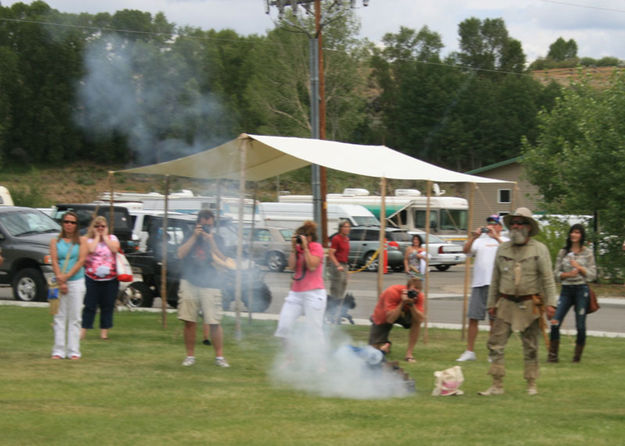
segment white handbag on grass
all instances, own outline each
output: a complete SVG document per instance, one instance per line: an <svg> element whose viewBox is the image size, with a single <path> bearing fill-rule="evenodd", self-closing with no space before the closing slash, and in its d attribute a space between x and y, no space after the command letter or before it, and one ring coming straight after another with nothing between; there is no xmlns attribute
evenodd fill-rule
<svg viewBox="0 0 625 446"><path fill-rule="evenodd" d="M462 395L465 393L459 389L464 380L463 374L460 366L455 366L448 369L441 371L434 372L435 380L435 387L432 393L433 396L441 396Z"/></svg>

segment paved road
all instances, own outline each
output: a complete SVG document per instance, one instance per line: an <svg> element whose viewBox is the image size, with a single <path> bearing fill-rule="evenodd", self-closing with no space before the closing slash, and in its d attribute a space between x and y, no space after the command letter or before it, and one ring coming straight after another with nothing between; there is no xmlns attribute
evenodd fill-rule
<svg viewBox="0 0 625 446"><path fill-rule="evenodd" d="M464 267L456 266L444 272L433 269L430 272L430 285L428 307L429 322L440 324L461 324L463 311ZM353 293L358 306L349 312L354 318L365 319L369 318L377 301L377 275L369 272L363 272L350 275L348 291ZM602 302L601 310L587 318L587 329L598 332L602 331L620 333L625 333L625 299L610 299ZM265 278L273 293L273 300L268 312L278 314L289 288L290 273L268 273ZM407 277L402 273L392 273L384 276L384 287L400 283L405 283ZM570 311L565 320L563 330L575 330L574 314Z"/></svg>
<svg viewBox="0 0 625 446"><path fill-rule="evenodd" d="M464 278L464 267L456 266L444 272L433 269L430 273L430 287L428 305L429 323L436 324L454 324L458 325L462 323ZM377 301L377 275L369 272L361 272L350 275L348 291L353 293L358 306L349 312L355 319L368 320ZM590 331L614 333L625 333L625 299L600 299L602 306L601 310L595 314L589 316L587 320L587 327ZM267 273L265 279L272 291L273 297L272 303L266 313L275 315L279 313L290 284L291 273ZM392 273L384 276L384 288L394 284L405 283L407 277L402 273ZM574 315L570 311L565 320L564 330L574 330ZM0 299L12 300L11 288L7 287L0 287ZM160 305L159 299L154 305Z"/></svg>

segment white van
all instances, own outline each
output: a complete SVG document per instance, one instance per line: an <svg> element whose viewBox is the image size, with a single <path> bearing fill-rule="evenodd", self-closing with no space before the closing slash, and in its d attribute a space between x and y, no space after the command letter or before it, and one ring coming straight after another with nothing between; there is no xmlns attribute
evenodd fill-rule
<svg viewBox="0 0 625 446"><path fill-rule="evenodd" d="M10 193L6 187L2 186L0 186L0 205L13 206L14 204L13 200Z"/></svg>
<svg viewBox="0 0 625 446"><path fill-rule="evenodd" d="M284 228L295 229L299 227L304 221L313 219L313 203L292 203L270 202L261 202L258 206L261 217L265 225ZM327 204L327 234L337 233L339 221L348 220L352 226L379 226L380 222L372 213L363 206L359 205L347 205Z"/></svg>

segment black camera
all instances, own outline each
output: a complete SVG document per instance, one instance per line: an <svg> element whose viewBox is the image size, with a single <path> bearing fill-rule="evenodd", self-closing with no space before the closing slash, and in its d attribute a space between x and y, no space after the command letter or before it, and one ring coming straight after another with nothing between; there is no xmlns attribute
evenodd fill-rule
<svg viewBox="0 0 625 446"><path fill-rule="evenodd" d="M202 225L202 230L207 233L210 233L211 231L211 227L212 229L211 225Z"/></svg>
<svg viewBox="0 0 625 446"><path fill-rule="evenodd" d="M302 244L302 237L304 236L300 235L296 235L296 243L300 245Z"/></svg>
<svg viewBox="0 0 625 446"><path fill-rule="evenodd" d="M482 233L489 233L490 231L491 230L487 227L482 227L481 232Z"/></svg>
<svg viewBox="0 0 625 446"><path fill-rule="evenodd" d="M418 294L416 290L412 289L407 291L407 297L411 299L415 299L416 298Z"/></svg>

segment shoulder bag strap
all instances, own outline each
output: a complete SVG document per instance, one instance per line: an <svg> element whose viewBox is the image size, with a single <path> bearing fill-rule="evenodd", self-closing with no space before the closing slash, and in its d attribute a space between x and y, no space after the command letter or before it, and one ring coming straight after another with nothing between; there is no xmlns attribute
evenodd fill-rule
<svg viewBox="0 0 625 446"><path fill-rule="evenodd" d="M71 244L66 255L64 262L63 267L61 270L62 273L65 273L67 270L68 265L71 253L74 247L74 243L71 243ZM58 239L57 241L57 253L58 251Z"/></svg>

